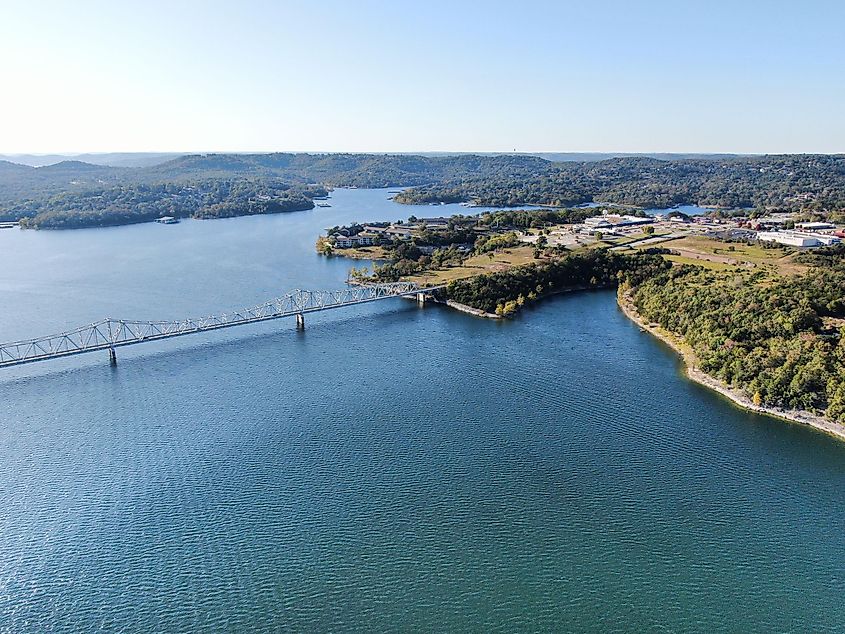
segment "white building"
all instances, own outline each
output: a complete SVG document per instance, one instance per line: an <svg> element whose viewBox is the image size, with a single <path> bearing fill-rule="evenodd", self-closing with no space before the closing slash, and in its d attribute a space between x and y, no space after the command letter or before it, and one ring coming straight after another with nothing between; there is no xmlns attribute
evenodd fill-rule
<svg viewBox="0 0 845 634"><path fill-rule="evenodd" d="M363 246L370 246L376 243L377 237L371 235L357 234L359 235L350 236L338 235L334 236L334 246L338 248L349 248Z"/></svg>
<svg viewBox="0 0 845 634"><path fill-rule="evenodd" d="M605 215L586 218L583 222L584 226L590 230L595 230L618 227L626 227L630 226L650 224L654 222L654 218L650 217L641 217L629 215Z"/></svg>
<svg viewBox="0 0 845 634"><path fill-rule="evenodd" d="M611 226L611 223L605 218L601 216L586 218L583 223L587 229L592 230L607 228Z"/></svg>
<svg viewBox="0 0 845 634"><path fill-rule="evenodd" d="M773 242L789 246L802 247L807 247L820 246L820 242L816 238L809 236L797 234L794 232L757 232L757 239L762 241Z"/></svg>
<svg viewBox="0 0 845 634"><path fill-rule="evenodd" d="M636 216L626 215L621 217L619 222L615 224L618 226L629 226L651 224L654 222L654 218L648 216L644 217Z"/></svg>
<svg viewBox="0 0 845 634"><path fill-rule="evenodd" d="M789 246L800 247L814 247L831 245L841 243L841 238L832 235L826 234L792 231L757 232L757 239L770 242L775 242Z"/></svg>
<svg viewBox="0 0 845 634"><path fill-rule="evenodd" d="M813 237L817 239L821 244L826 246L841 243L841 238L837 236L829 234L823 233L808 233L801 235L808 235Z"/></svg>
<svg viewBox="0 0 845 634"><path fill-rule="evenodd" d="M814 231L831 230L837 227L833 224L825 222L802 222L800 223L796 223L796 228L803 230L810 231Z"/></svg>

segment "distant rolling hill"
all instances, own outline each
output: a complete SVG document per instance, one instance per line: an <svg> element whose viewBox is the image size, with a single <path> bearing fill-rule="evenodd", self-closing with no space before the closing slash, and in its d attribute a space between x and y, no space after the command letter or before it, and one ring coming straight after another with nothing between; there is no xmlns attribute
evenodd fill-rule
<svg viewBox="0 0 845 634"><path fill-rule="evenodd" d="M587 202L604 202L646 207L667 207L680 204L703 204L729 208L798 209L819 213L845 209L845 156L827 155L742 156L738 155L641 155L591 160L571 160L581 154L450 154L434 155L388 154L268 153L260 154L194 154L173 157L153 165L129 167L104 166L78 160L67 160L37 168L0 160L0 220L30 219L25 224L44 227L96 226L143 221L161 215L216 217L307 208L322 187L411 187L396 197L397 202L414 204L467 201L494 206L512 207L533 204L563 206ZM255 200L271 201L257 206Z"/></svg>
<svg viewBox="0 0 845 634"><path fill-rule="evenodd" d="M126 174L125 169L90 164L78 161L64 161L47 166L35 167L0 161L0 203L30 198L39 198L66 192L80 191L111 186L119 182Z"/></svg>
<svg viewBox="0 0 845 634"><path fill-rule="evenodd" d="M88 153L80 154L0 154L0 159L24 165L35 167L41 167L67 161L77 161L97 165L113 167L145 167L164 162L182 155L182 153Z"/></svg>
<svg viewBox="0 0 845 634"><path fill-rule="evenodd" d="M334 186L387 187L419 185L450 178L476 176L480 175L492 177L505 173L512 176L526 175L549 169L551 164L542 158L524 155L471 155L428 157L419 155L270 153L266 154L214 154L186 155L161 164L137 171L133 177L149 182L195 178L229 177L236 175L251 177L279 177L296 183L319 182Z"/></svg>

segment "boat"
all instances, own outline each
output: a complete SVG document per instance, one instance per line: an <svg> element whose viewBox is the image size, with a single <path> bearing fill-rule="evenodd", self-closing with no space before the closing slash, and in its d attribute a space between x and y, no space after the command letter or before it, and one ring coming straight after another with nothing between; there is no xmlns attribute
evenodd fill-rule
<svg viewBox="0 0 845 634"><path fill-rule="evenodd" d="M156 222L162 224L175 224L179 222L179 220L172 216L164 216L157 219L156 218Z"/></svg>

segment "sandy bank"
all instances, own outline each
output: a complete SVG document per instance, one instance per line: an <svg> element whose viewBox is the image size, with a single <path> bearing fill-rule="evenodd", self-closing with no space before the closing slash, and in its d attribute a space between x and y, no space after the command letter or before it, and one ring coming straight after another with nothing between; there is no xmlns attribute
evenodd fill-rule
<svg viewBox="0 0 845 634"><path fill-rule="evenodd" d="M619 305L623 313L642 328L668 345L681 355L685 363L686 374L692 380L721 394L738 406L754 412L809 426L845 441L845 426L813 413L802 410L789 410L755 405L744 393L705 373L697 368L697 360L691 349L685 343L682 338L667 331L659 326L646 323L636 310L629 295L620 294L618 298Z"/></svg>

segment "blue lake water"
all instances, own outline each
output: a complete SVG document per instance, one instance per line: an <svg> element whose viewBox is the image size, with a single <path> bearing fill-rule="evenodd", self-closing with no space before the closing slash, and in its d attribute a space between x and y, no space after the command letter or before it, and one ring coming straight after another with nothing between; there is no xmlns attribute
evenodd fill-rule
<svg viewBox="0 0 845 634"><path fill-rule="evenodd" d="M121 349L117 368L108 367L105 353L1 371L0 378L0 632L233 632L315 631L842 632L845 628L841 599L845 588L845 445L812 430L744 412L682 377L676 356L624 318L609 291L556 297L503 324L397 299L309 316L305 333L286 321ZM409 216L409 208L390 203L384 190L337 190L329 208L276 216L61 232L0 231L0 340L45 334L108 316L145 319L198 316L263 301L290 288L340 288L350 263L314 255L314 240L324 227L356 220L390 220Z"/></svg>
<svg viewBox="0 0 845 634"><path fill-rule="evenodd" d="M695 216L707 214L714 210L711 208L702 207L695 205L680 205L670 208L652 208L643 210L649 215L666 214L675 211L683 213L689 216Z"/></svg>
<svg viewBox="0 0 845 634"><path fill-rule="evenodd" d="M679 205L669 208L647 208L642 211L649 215L666 214L676 210L690 216L694 216L707 214L713 211L713 208L701 207L697 205ZM613 207L607 203L586 203L578 206L583 208L606 207ZM624 211L625 207L620 207L620 212Z"/></svg>

